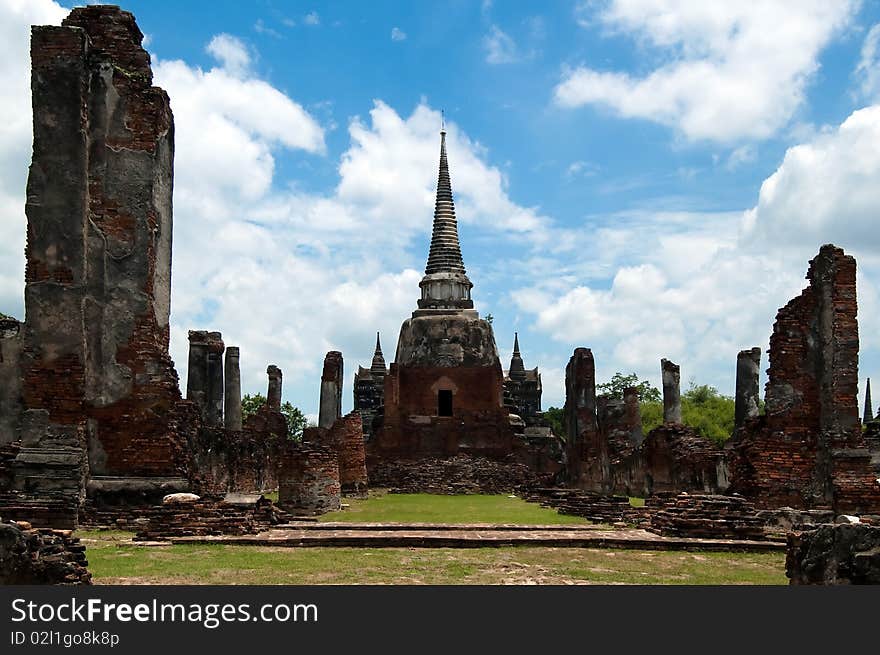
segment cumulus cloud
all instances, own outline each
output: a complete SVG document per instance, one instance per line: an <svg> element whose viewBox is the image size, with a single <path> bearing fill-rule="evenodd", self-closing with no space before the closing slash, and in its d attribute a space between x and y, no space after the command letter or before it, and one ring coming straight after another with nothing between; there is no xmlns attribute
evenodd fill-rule
<svg viewBox="0 0 880 655"><path fill-rule="evenodd" d="M315 11L313 11L308 14L304 16L303 21L304 24L312 26L316 26L320 24L320 15Z"/></svg>
<svg viewBox="0 0 880 655"><path fill-rule="evenodd" d="M640 118L671 126L689 139L726 142L768 138L786 125L803 102L806 86L818 68L818 53L848 24L858 6L857 0L806 0L796 3L774 0L758 0L746 3L713 3L700 0L610 0L586 24L599 23L608 35L629 37L641 45L643 52L666 62L644 76L581 65L566 71L554 92L555 103L566 108L594 105L605 106L623 118Z"/></svg>
<svg viewBox="0 0 880 655"><path fill-rule="evenodd" d="M880 240L876 228L877 209L880 205L880 105L855 111L836 129L814 135L811 141L789 148L776 171L763 182L755 206L745 211L716 214L637 212L614 215L587 237L570 234L576 258L564 250L557 253L553 265L511 294L516 305L534 320L534 327L559 342L594 347L600 377L606 378L618 370L632 370L659 383L659 358L668 356L682 365L683 376L716 385L724 391L732 392L735 355L739 349L759 345L766 350L776 310L802 290L807 264L822 244L832 242L856 257L859 267L858 286L862 377L880 364L880 341L872 328L880 317L876 281L880 275Z"/></svg>
<svg viewBox="0 0 880 655"><path fill-rule="evenodd" d="M214 36L205 48L221 65L224 70L235 75L242 75L248 72L251 64L251 58L243 41L229 34L222 33Z"/></svg>
<svg viewBox="0 0 880 655"><path fill-rule="evenodd" d="M393 27L391 31L391 40L396 42L403 41L407 39L407 34L402 30L398 27Z"/></svg>

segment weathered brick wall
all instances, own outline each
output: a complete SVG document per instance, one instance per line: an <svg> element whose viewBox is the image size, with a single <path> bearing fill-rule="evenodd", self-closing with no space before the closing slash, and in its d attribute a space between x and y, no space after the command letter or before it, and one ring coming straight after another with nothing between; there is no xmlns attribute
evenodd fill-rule
<svg viewBox="0 0 880 655"><path fill-rule="evenodd" d="M96 6L74 9L60 27L34 27L32 34L32 81L34 112L34 154L29 177L26 210L28 225L23 366L24 407L47 409L54 424L89 425L89 462L93 475L176 475L182 472L181 440L168 428L179 394L177 376L168 353L170 296L173 124L167 94L153 86L148 54L141 46L142 35L131 14L114 7Z"/></svg>
<svg viewBox="0 0 880 655"><path fill-rule="evenodd" d="M633 496L644 497L657 493L691 491L717 493L727 488L727 473L725 456L722 449L687 426L669 423L659 426L650 432L640 446L612 464L613 478L613 488L615 492Z"/></svg>
<svg viewBox="0 0 880 655"><path fill-rule="evenodd" d="M858 337L855 259L832 245L825 245L811 262L807 275L810 285L778 312L770 342L770 364L766 389L766 415L748 420L737 432L731 444L731 490L747 495L764 507L790 506L800 508L829 506L839 511L880 513L880 490L870 463L870 454L861 435L857 396L858 366Z"/></svg>
<svg viewBox="0 0 880 655"><path fill-rule="evenodd" d="M277 459L279 491L279 507L292 513L316 514L340 508L341 500L338 455L336 451L325 447L303 443L289 446Z"/></svg>
<svg viewBox="0 0 880 655"><path fill-rule="evenodd" d="M79 538L73 537L69 531L45 529L33 529L26 521L18 524L0 523L0 585L41 585L46 584L69 585L91 585L91 575L86 568L88 564L85 553L85 547L80 542Z"/></svg>
<svg viewBox="0 0 880 655"><path fill-rule="evenodd" d="M221 428L200 428L189 442L191 461L191 480L196 493L211 496L221 496L231 491L251 493L272 490L278 486L275 461L286 448L286 438L263 432L232 431Z"/></svg>
<svg viewBox="0 0 880 655"><path fill-rule="evenodd" d="M487 494L512 493L521 487L544 486L550 483L553 474L538 474L527 465L510 458L504 461L484 457L459 454L453 457L385 460L376 462L370 469L370 480L373 487L387 488L399 493L464 494L482 493Z"/></svg>
<svg viewBox="0 0 880 655"><path fill-rule="evenodd" d="M513 432L510 427L509 411L501 405L502 379L500 367L406 367L393 364L385 380L385 405L383 422L368 445L370 458L412 458L422 456L432 457L465 453L490 457L505 457L512 452ZM438 389L450 389L453 394L453 416L438 416Z"/></svg>
<svg viewBox="0 0 880 655"><path fill-rule="evenodd" d="M610 458L606 440L600 435L598 423L595 378L595 364L592 351L586 348L576 348L566 368L565 380L566 388L566 399L564 409L564 417L567 435L566 464L569 481L572 485L599 492L607 492L610 487Z"/></svg>
<svg viewBox="0 0 880 655"><path fill-rule="evenodd" d="M21 367L22 333L22 324L10 317L0 314L0 445L9 443L19 438L19 425L22 408Z"/></svg>
<svg viewBox="0 0 880 655"><path fill-rule="evenodd" d="M311 430L309 434L319 438L319 443L335 450L338 454L340 484L343 493L366 494L368 483L364 437L360 413L354 411L337 420L329 430L317 429Z"/></svg>

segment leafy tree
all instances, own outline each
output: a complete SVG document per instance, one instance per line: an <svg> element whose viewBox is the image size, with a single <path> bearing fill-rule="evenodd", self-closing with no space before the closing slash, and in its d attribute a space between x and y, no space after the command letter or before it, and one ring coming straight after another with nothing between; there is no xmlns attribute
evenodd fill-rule
<svg viewBox="0 0 880 655"><path fill-rule="evenodd" d="M682 410L682 423L694 429L701 436L722 444L732 434L734 426L734 399L720 394L716 388L709 385L698 385L691 379L688 390L681 396ZM597 386L597 391L622 399L624 387L634 386L639 388L640 408L643 430L646 434L663 423L663 407L661 393L647 382L640 382L635 374L624 375L618 372L613 376L611 381Z"/></svg>
<svg viewBox="0 0 880 655"><path fill-rule="evenodd" d="M627 375L617 372L612 377L610 382L602 383L597 385L597 394L601 394L608 395L614 398L622 400L624 396L624 390L629 387L637 387L640 402L659 402L661 399L660 391L648 381L639 381L638 377L634 372Z"/></svg>
<svg viewBox="0 0 880 655"><path fill-rule="evenodd" d="M689 387L682 397L682 420L684 424L690 426L703 436L721 444L730 437L734 429L734 415L735 399L720 394L716 388L708 385L696 385L692 380Z"/></svg>
<svg viewBox="0 0 880 655"><path fill-rule="evenodd" d="M565 424L563 414L563 408L551 407L544 411L544 416L549 422L554 434L564 437L566 436Z"/></svg>
<svg viewBox="0 0 880 655"><path fill-rule="evenodd" d="M288 401L281 404L281 412L285 417L287 423L288 433L288 437L292 440L299 441L302 437L303 430L307 425L307 420L300 410ZM257 394L246 394L242 399L242 416L243 420L257 413L262 406L266 404L267 398L258 392Z"/></svg>

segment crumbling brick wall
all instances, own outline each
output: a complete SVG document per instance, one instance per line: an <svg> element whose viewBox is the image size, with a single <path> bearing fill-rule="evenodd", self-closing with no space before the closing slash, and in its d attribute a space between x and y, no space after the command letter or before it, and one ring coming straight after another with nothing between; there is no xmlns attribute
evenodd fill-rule
<svg viewBox="0 0 880 655"><path fill-rule="evenodd" d="M715 493L723 492L727 487L727 470L724 452L718 445L696 433L692 428L678 424L666 423L652 430L641 444L624 457L613 462L614 492L639 497L646 497L656 493L688 491Z"/></svg>
<svg viewBox="0 0 880 655"><path fill-rule="evenodd" d="M265 432L233 431L220 428L202 428L197 430L189 445L191 459L191 480L194 492L209 496L221 496L231 491L251 493L258 493L275 489L278 485L275 461L286 448L286 438Z"/></svg>
<svg viewBox="0 0 880 655"><path fill-rule="evenodd" d="M857 309L855 291L855 260L832 246L825 246L810 264L808 288L779 312L771 340L769 378L766 391L767 416L748 423L738 442L734 479L736 488L751 491L764 503L781 502L798 507L830 505L838 498L844 506L853 507L846 490L873 486L866 475L859 475L859 448L858 411L856 396L858 342Z"/></svg>
<svg viewBox="0 0 880 655"><path fill-rule="evenodd" d="M22 408L20 363L22 344L22 324L13 318L0 314L0 444L7 444L19 438L19 422Z"/></svg>
<svg viewBox="0 0 880 655"><path fill-rule="evenodd" d="M875 513L880 510L880 491L870 465L870 455L861 434L857 398L858 366L858 333L856 289L856 261L831 244L823 246L811 262L807 273L808 287L778 312L770 342L768 380L766 387L766 415L746 420L732 441L731 489L748 496L764 507L788 505L798 508L830 506L839 511Z"/></svg>
<svg viewBox="0 0 880 655"><path fill-rule="evenodd" d="M340 484L342 492L348 494L362 494L367 492L368 484L364 436L360 413L356 410L336 420L330 429L316 428L307 428L303 436L304 441L311 442L325 446L336 451L338 456Z"/></svg>
<svg viewBox="0 0 880 655"><path fill-rule="evenodd" d="M34 27L31 35L34 148L27 189L26 312L23 358L23 396L26 409L47 409L53 424L87 427L91 473L97 475L180 475L182 468L181 442L168 426L179 395L177 376L168 353L170 296L173 123L167 94L152 85L149 54L141 47L142 35L131 14L109 5L75 8L60 26Z"/></svg>
<svg viewBox="0 0 880 655"><path fill-rule="evenodd" d="M23 585L46 584L69 585L91 585L91 575L86 568L88 564L85 553L85 546L67 530L34 529L27 523L0 523L0 585Z"/></svg>
<svg viewBox="0 0 880 655"><path fill-rule="evenodd" d="M307 443L289 445L280 456L277 461L278 470L279 498L278 504L281 508L294 514L317 514L340 508L341 500L338 453L332 449Z"/></svg>

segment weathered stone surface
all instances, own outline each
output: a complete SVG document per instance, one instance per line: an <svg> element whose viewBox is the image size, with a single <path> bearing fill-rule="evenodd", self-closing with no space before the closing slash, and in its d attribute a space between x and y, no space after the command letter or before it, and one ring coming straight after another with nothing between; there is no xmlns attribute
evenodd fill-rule
<svg viewBox="0 0 880 655"><path fill-rule="evenodd" d="M311 428L304 436L304 441L320 444L336 451L338 456L340 487L343 493L349 495L365 495L368 489L368 481L366 463L365 445L360 413L354 411L337 420L329 430L321 428Z"/></svg>
<svg viewBox="0 0 880 655"><path fill-rule="evenodd" d="M360 413L365 437L369 439L373 434L373 423L381 416L384 403L384 381L388 372L381 346L378 331L377 333L375 350L370 368L358 366L358 370L355 374L353 387L354 401L354 409Z"/></svg>
<svg viewBox="0 0 880 655"><path fill-rule="evenodd" d="M275 412L280 412L282 400L282 385L283 377L281 369L274 365L269 365L267 368L268 383L267 398L267 406L270 411Z"/></svg>
<svg viewBox="0 0 880 655"><path fill-rule="evenodd" d="M880 584L880 528L863 524L847 524L843 525L824 525L814 530L790 533L788 540L788 549L786 561L786 573L792 585L815 584Z"/></svg>
<svg viewBox="0 0 880 655"><path fill-rule="evenodd" d="M193 402L198 409L202 423L208 427L223 427L224 387L223 356L225 348L221 333L201 330L189 330L189 355L187 385L187 400Z"/></svg>
<svg viewBox="0 0 880 655"><path fill-rule="evenodd" d="M566 368L566 399L564 409L564 418L568 437L566 457L569 480L576 486L584 485L594 491L607 491L610 481L610 459L606 442L599 436L595 376L595 364L592 352L589 348L576 348Z"/></svg>
<svg viewBox="0 0 880 655"><path fill-rule="evenodd" d="M651 514L650 530L665 536L693 537L698 538L763 540L768 536L764 528L764 522L758 515L754 505L742 497L710 494L692 494L682 493Z"/></svg>
<svg viewBox="0 0 880 655"><path fill-rule="evenodd" d="M731 490L747 496L763 507L788 506L798 508L831 507L838 513L880 513L880 488L871 465L871 455L861 434L857 397L858 369L858 337L855 260L833 245L825 245L811 262L807 274L810 284L801 294L778 311L770 344L768 379L765 396L766 414L746 421L731 442Z"/></svg>
<svg viewBox="0 0 880 655"><path fill-rule="evenodd" d="M162 502L163 504L195 502L200 500L200 496L190 493L182 492L184 493L179 493L169 494L163 497Z"/></svg>
<svg viewBox="0 0 880 655"><path fill-rule="evenodd" d="M229 492L267 492L278 485L275 462L286 447L287 440L285 423L282 434L275 434L270 431L273 417L280 416L283 423L283 415L269 412L264 406L243 431L232 431L219 428L200 428L189 440L189 450L192 460L190 477L194 491L204 495L222 496Z"/></svg>
<svg viewBox="0 0 880 655"><path fill-rule="evenodd" d="M0 523L0 585L23 585L46 584L69 585L91 585L91 575L86 568L88 564L85 554L85 546L81 545L79 538L72 537L70 531L43 529L33 529L27 524Z"/></svg>
<svg viewBox="0 0 880 655"><path fill-rule="evenodd" d="M320 391L318 427L329 429L342 415L341 411L342 405L343 365L342 352L330 351L325 356L322 374Z"/></svg>
<svg viewBox="0 0 880 655"><path fill-rule="evenodd" d="M383 461L370 470L371 486L387 488L396 493L467 494L491 494L512 493L521 487L542 486L551 476L537 474L527 465L510 458L505 461L470 455L459 455L443 458L398 459Z"/></svg>
<svg viewBox="0 0 880 655"><path fill-rule="evenodd" d="M741 427L747 419L756 417L759 413L760 394L759 389L760 358L761 354L760 348L756 347L738 352L736 370L735 403L735 428Z"/></svg>
<svg viewBox="0 0 880 655"><path fill-rule="evenodd" d="M682 423L680 392L680 367L671 361L666 359L661 359L661 368L663 399L663 417L664 423L674 423L678 424Z"/></svg>
<svg viewBox="0 0 880 655"><path fill-rule="evenodd" d="M23 331L22 324L13 318L0 314L0 444L9 443L19 438L19 423L21 419L22 403L22 390L20 369Z"/></svg>
<svg viewBox="0 0 880 655"><path fill-rule="evenodd" d="M227 430L240 431L242 427L242 416L240 372L239 360L240 356L239 347L230 346L226 348L224 364L224 426Z"/></svg>
<svg viewBox="0 0 880 655"><path fill-rule="evenodd" d="M395 361L398 366L451 368L460 367L478 367L497 368L500 374L501 366L491 325L485 320L466 314L443 314L436 316L421 316L405 320L401 327Z"/></svg>
<svg viewBox="0 0 880 655"><path fill-rule="evenodd" d="M170 293L173 126L167 94L152 85L149 56L141 46L142 35L130 14L112 6L75 8L59 27L35 27L32 32L32 84L34 115L34 148L27 189L26 314L22 360L24 407L49 411L51 424L88 427L89 461L93 474L171 475L180 469L179 440L169 428L167 417L179 396L177 377L167 351Z"/></svg>
<svg viewBox="0 0 880 655"><path fill-rule="evenodd" d="M542 421L541 407L542 385L541 376L537 368L526 370L519 346L518 333L515 333L514 349L509 370L505 373L504 384L504 402L511 412L521 417L527 425L539 425Z"/></svg>
<svg viewBox="0 0 880 655"><path fill-rule="evenodd" d="M200 500L193 502L171 502L156 506L139 508L127 515L115 525L130 527L139 526L134 540L139 541L167 540L173 538L197 536L239 535L255 534L289 520L288 515L260 494L254 502L242 503L233 503L222 500Z"/></svg>
<svg viewBox="0 0 880 655"><path fill-rule="evenodd" d="M332 449L307 443L289 447L277 460L279 488L279 507L294 514L317 514L340 508L341 489L339 479L339 462L337 452Z"/></svg>

